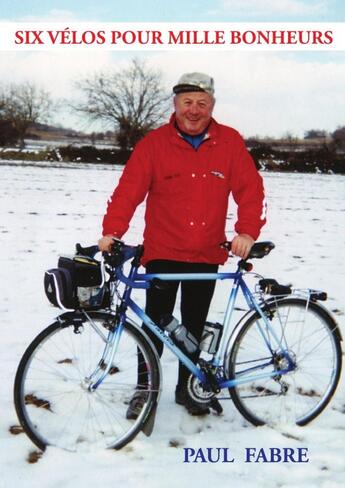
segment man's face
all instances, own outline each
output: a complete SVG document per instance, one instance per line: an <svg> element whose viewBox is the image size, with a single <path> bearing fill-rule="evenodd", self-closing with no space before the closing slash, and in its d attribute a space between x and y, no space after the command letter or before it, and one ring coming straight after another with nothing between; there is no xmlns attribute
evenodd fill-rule
<svg viewBox="0 0 345 488"><path fill-rule="evenodd" d="M196 135L202 133L209 124L211 118L215 100L207 92L188 92L176 95L174 99L174 104L176 116L176 120L179 128L184 132L190 135Z"/></svg>

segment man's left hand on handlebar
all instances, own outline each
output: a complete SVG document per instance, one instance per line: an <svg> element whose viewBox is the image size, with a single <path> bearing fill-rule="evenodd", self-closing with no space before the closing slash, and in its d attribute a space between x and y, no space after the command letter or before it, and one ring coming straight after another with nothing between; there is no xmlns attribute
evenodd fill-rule
<svg viewBox="0 0 345 488"><path fill-rule="evenodd" d="M246 234L239 234L233 238L231 245L231 251L233 255L241 257L242 259L246 259L255 241L254 240L250 235Z"/></svg>

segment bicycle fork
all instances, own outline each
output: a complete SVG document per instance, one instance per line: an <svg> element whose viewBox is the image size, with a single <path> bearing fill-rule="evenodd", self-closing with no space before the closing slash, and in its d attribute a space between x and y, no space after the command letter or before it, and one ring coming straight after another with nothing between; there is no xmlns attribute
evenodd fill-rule
<svg viewBox="0 0 345 488"><path fill-rule="evenodd" d="M100 337L105 344L102 356L94 370L90 375L84 378L84 387L91 392L95 391L109 373L111 370L123 327L123 323L115 327L116 317L114 315L114 321L108 325L108 334L105 334L93 321L86 311L82 311L82 316L78 318L74 325L76 334L80 333L79 329L83 326L83 323L87 320L88 323Z"/></svg>

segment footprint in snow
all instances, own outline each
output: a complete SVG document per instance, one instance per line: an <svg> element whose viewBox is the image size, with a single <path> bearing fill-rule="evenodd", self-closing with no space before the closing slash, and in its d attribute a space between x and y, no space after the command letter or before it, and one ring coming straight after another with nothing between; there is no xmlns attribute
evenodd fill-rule
<svg viewBox="0 0 345 488"><path fill-rule="evenodd" d="M186 411L181 414L179 425L179 428L182 433L188 435L194 434L198 434L202 432L209 427L209 423L208 416L192 416Z"/></svg>

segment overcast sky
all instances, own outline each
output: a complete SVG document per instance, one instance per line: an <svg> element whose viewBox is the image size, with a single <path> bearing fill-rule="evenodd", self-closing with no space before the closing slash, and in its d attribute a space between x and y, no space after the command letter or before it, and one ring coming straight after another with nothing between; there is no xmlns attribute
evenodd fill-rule
<svg viewBox="0 0 345 488"><path fill-rule="evenodd" d="M183 0L99 0L95 1L85 0L57 0L53 1L45 0L0 0L1 16L8 20L29 20L46 19L53 20L52 16L58 16L62 19L72 19L82 21L157 21L186 21L190 22L217 21L247 21L251 20L264 21L345 21L345 8L343 0L191 0L187 2Z"/></svg>
<svg viewBox="0 0 345 488"><path fill-rule="evenodd" d="M215 114L219 121L236 127L243 135L280 136L289 133L299 135L312 128L334 131L339 125L345 125L345 52L245 52L156 52L152 51L128 52L118 52L102 50L97 52L0 52L0 80L5 81L32 81L49 90L53 96L69 98L72 94L73 81L100 69L109 70L125 67L133 56L146 59L149 65L162 71L165 87L170 91L182 72L189 71L205 71L215 78L217 100ZM345 2L341 0L191 0L187 3L181 0L167 1L159 0L100 0L96 1L78 0L42 1L0 0L0 21L60 21L64 22L93 21L119 22L134 21L156 22L160 21L219 22L242 21L293 21L316 22L345 21ZM65 113L58 116L56 121L68 126L76 127L77 123L74 117ZM92 130L85 121L80 125L83 130Z"/></svg>

